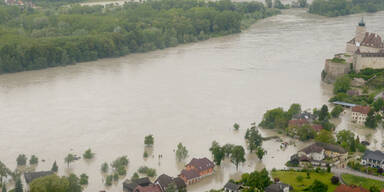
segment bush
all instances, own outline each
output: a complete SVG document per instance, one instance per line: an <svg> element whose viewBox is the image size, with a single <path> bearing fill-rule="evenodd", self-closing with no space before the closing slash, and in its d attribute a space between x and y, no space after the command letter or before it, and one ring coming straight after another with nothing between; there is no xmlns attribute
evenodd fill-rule
<svg viewBox="0 0 384 192"><path fill-rule="evenodd" d="M139 173L147 175L148 177L152 177L156 176L156 170L152 168L149 168L145 166L143 166L139 168L138 171Z"/></svg>
<svg viewBox="0 0 384 192"><path fill-rule="evenodd" d="M108 175L106 178L105 185L107 186L111 186L112 184L113 176L112 175Z"/></svg>
<svg viewBox="0 0 384 192"><path fill-rule="evenodd" d="M94 153L92 153L91 149L89 149L85 151L83 155L83 158L86 159L92 159L94 157Z"/></svg>
<svg viewBox="0 0 384 192"><path fill-rule="evenodd" d="M107 163L105 163L107 162L103 163L101 167L101 171L104 173L107 173L109 169L109 167Z"/></svg>
<svg viewBox="0 0 384 192"><path fill-rule="evenodd" d="M304 177L300 175L296 177L296 179L298 182L302 182L304 178Z"/></svg>
<svg viewBox="0 0 384 192"><path fill-rule="evenodd" d="M87 185L88 183L88 179L89 177L85 174L84 173L80 175L80 185Z"/></svg>
<svg viewBox="0 0 384 192"><path fill-rule="evenodd" d="M334 175L331 179L331 183L335 185L339 184L339 177L335 176Z"/></svg>

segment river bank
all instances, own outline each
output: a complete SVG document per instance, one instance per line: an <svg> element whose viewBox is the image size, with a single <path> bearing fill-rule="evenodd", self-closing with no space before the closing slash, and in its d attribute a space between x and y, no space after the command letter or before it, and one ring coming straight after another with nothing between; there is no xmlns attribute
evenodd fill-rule
<svg viewBox="0 0 384 192"><path fill-rule="evenodd" d="M214 139L222 144L229 143L245 145L244 140L245 129L253 122L259 122L265 110L280 106L287 107L294 102L301 103L303 109L319 107L327 101L332 92L328 85L321 83L321 78L318 72L323 68L323 60L344 49L344 44L354 32L355 23L360 19L361 15L333 18L327 18L310 15L303 11L287 10L281 15L261 20L242 33L147 53L134 54L119 58L106 59L69 66L10 74L0 75L0 118L2 125L0 132L0 159L11 168L16 167L16 158L19 153L34 154L47 161L38 164L37 171L50 169L54 160L58 160L60 176L72 171L77 174L86 173L89 177L89 185L85 191L98 191L104 188L100 167L103 162L109 162L122 155L127 155L130 160L127 175L128 179L141 165L156 168L158 174L165 173L171 176L176 176L184 164L176 163L174 151L178 142L182 142L190 152L187 161L194 157L210 157L209 147ZM264 141L263 147L269 152L262 161L258 161L256 155L247 155L247 162L239 167L239 171L227 160L215 174L188 188L189 191L204 191L209 189L222 187L229 179L238 177L241 172L248 172L265 167L269 170L282 168L291 155L307 144L298 142L296 147L290 146L284 151L280 151L280 143L273 140ZM89 147L96 153L95 159L89 162L80 160L72 164L70 169L65 168L64 157L70 152L81 155ZM155 139L154 156L163 155L163 159L159 162L157 158L143 159L144 146L143 137L152 133ZM382 30L383 12L365 16L374 30ZM113 192L121 191L123 179L106 190ZM241 129L237 132L233 132L233 122L238 122ZM275 135L267 130L261 130L263 137ZM374 133L374 137L381 135Z"/></svg>

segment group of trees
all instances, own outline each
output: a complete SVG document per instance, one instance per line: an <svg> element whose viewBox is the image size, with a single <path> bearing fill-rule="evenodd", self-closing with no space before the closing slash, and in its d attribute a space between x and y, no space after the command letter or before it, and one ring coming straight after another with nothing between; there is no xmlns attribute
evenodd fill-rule
<svg viewBox="0 0 384 192"><path fill-rule="evenodd" d="M196 0L160 0L162 1L128 2L123 6L109 6L105 8L101 6L88 7L84 6L67 6L54 9L25 9L0 5L0 16L6 19L0 19L0 73L16 72L71 64L78 62L89 61L107 57L114 57L136 52L143 52L175 46L179 44L206 39L210 37L240 32L242 27L242 21L246 19L255 20L273 15L279 12L273 9L265 8L262 3L252 2L233 3L229 0L222 0L215 2L207 2Z"/></svg>
<svg viewBox="0 0 384 192"><path fill-rule="evenodd" d="M60 192L80 192L82 191L81 182L85 182L88 183L88 179L86 175L85 176L83 175L81 179L76 176L77 175L71 174L67 177L60 177L55 174L47 176L43 177L34 180L29 184L30 192L53 192L51 191Z"/></svg>
<svg viewBox="0 0 384 192"><path fill-rule="evenodd" d="M384 0L350 0L352 1L346 0L314 0L311 5L310 4L309 11L310 13L322 15L331 17L352 14L362 12L374 12L382 10L384 10Z"/></svg>
<svg viewBox="0 0 384 192"><path fill-rule="evenodd" d="M110 169L108 163L106 163L106 162L101 165L101 172L106 175L105 181L105 185L109 186L113 184L112 183L113 180L118 181L119 177L119 176L123 176L126 175L127 167L129 163L129 158L128 160L127 156L122 156L117 158L111 163L112 173L110 174L108 174Z"/></svg>
<svg viewBox="0 0 384 192"><path fill-rule="evenodd" d="M355 151L363 152L366 150L366 146L361 143L358 135L355 139L355 134L352 132L348 130L343 130L341 131L340 131L336 134L337 142L340 145L345 149L350 152L357 152Z"/></svg>
<svg viewBox="0 0 384 192"><path fill-rule="evenodd" d="M245 152L244 148L240 145L227 144L223 146L220 146L219 142L213 141L211 146L209 150L210 150L213 156L213 161L214 161L216 165L220 166L225 157L230 158L231 162L236 166L236 169L238 169L239 164L245 162Z"/></svg>
<svg viewBox="0 0 384 192"><path fill-rule="evenodd" d="M260 171L255 171L250 173L246 173L242 175L241 179L238 183L244 186L246 186L244 190L241 191L247 192L260 191L264 191L264 189L272 183L271 179L270 179L268 171L264 168L264 169L259 172Z"/></svg>

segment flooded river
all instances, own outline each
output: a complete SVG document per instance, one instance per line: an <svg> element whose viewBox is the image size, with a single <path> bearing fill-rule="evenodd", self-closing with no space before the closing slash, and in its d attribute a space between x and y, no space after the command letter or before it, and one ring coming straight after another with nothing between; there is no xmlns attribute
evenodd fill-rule
<svg viewBox="0 0 384 192"><path fill-rule="evenodd" d="M320 77L324 59L344 50L345 42L351 39L361 15L333 18L327 18L309 15L302 10L289 10L280 15L260 21L243 33L180 46L163 50L117 58L43 70L0 75L0 159L13 169L16 165L16 158L18 154L36 155L45 161L40 163L36 170L48 170L56 159L59 165L59 174L64 175L71 171L77 174L85 173L90 176L89 185L85 191L92 192L104 189L100 166L104 162L110 162L120 155L127 155L130 161L127 175L128 179L142 164L156 169L158 174L165 173L175 177L181 170L183 163L176 163L174 150L179 142L183 143L189 151L188 161L193 157L210 157L209 147L214 139L222 144L229 143L245 145L244 134L250 123L260 121L265 110L280 106L288 107L293 102L301 103L304 109L319 106L327 102L330 92L329 86L322 84ZM222 187L229 178L238 176L240 172L245 172L263 168L283 168L290 155L297 151L296 147L290 146L284 151L279 150L279 143L271 140L263 143L268 153L262 161L258 161L255 155L247 155L248 161L239 167L239 172L228 160L217 170L216 174L190 187L189 191L197 192ZM375 32L384 32L384 12L373 14L365 14L368 30ZM68 170L63 158L69 153L80 155L89 147L96 153L95 159L89 162L82 160L72 163ZM144 147L144 135L153 134L155 139L153 154L147 159L143 159ZM113 192L122 191L122 180L105 190ZM240 125L240 129L237 133L231 126L237 121ZM273 134L262 130L264 137ZM298 149L304 145L296 142ZM164 157L158 160L160 154Z"/></svg>

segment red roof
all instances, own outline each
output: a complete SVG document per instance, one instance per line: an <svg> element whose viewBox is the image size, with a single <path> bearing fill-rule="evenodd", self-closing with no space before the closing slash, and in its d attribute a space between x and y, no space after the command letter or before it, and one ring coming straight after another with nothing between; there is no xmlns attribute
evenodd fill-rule
<svg viewBox="0 0 384 192"><path fill-rule="evenodd" d="M196 159L198 158L193 158L189 164L187 164L187 166L191 166L198 170L199 172L207 170L211 168L215 168L213 167L215 166L213 162L208 159L209 158L203 157L205 158Z"/></svg>
<svg viewBox="0 0 384 192"><path fill-rule="evenodd" d="M334 192L368 192L370 191L366 189L361 187L353 186L349 186L342 184L340 185L336 188Z"/></svg>
<svg viewBox="0 0 384 192"><path fill-rule="evenodd" d="M294 120L290 120L288 124L290 125L288 126L295 126L300 127L306 124L308 124L308 121L305 119L292 119Z"/></svg>
<svg viewBox="0 0 384 192"><path fill-rule="evenodd" d="M354 112L358 112L364 114L368 114L369 110L370 112L370 107L368 106L354 106L356 107L352 107L352 111Z"/></svg>
<svg viewBox="0 0 384 192"><path fill-rule="evenodd" d="M193 170L187 170L183 169L180 174L179 176L183 176L184 177L188 180L200 177L200 175L197 171L192 169Z"/></svg>
<svg viewBox="0 0 384 192"><path fill-rule="evenodd" d="M314 130L318 132L319 131L323 129L322 125L317 124L313 124L312 127Z"/></svg>

